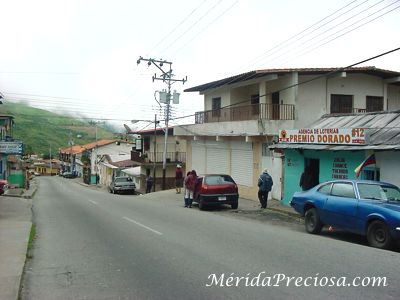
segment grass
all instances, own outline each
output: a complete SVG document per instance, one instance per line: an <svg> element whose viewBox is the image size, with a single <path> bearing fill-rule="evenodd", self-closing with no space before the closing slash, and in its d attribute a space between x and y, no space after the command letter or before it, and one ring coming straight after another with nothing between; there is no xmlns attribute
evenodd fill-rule
<svg viewBox="0 0 400 300"><path fill-rule="evenodd" d="M20 140L24 143L24 150L25 154L40 154L49 155L51 145L53 157L57 153L59 148L67 148L69 144L69 140L72 139L76 145L81 145L94 142L96 138L96 132L95 127L87 122L67 116L50 112L45 110L31 107L21 103L16 103L8 102L0 105L0 114L10 115L14 116L15 125L13 129L13 139ZM98 139L114 139L115 134L99 126L97 132Z"/></svg>
<svg viewBox="0 0 400 300"><path fill-rule="evenodd" d="M28 242L27 251L27 259L32 259L33 257L32 253L35 237L36 239L36 225L33 223L31 227L31 229Z"/></svg>

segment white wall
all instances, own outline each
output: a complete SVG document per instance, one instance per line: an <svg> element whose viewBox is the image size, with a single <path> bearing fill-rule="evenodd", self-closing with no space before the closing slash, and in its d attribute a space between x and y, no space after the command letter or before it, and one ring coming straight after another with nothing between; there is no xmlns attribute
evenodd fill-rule
<svg viewBox="0 0 400 300"><path fill-rule="evenodd" d="M400 166L400 152L392 151L385 151L383 152L375 152L377 163L378 168L379 166L380 172L380 180L388 182L396 185L400 187L400 172L399 174Z"/></svg>
<svg viewBox="0 0 400 300"><path fill-rule="evenodd" d="M273 199L281 200L282 196L282 158L280 157L276 157L272 156L268 157L263 156L262 159L262 166L261 170L267 169L273 180L273 184L272 191L269 195L269 200L272 196Z"/></svg>
<svg viewBox="0 0 400 300"><path fill-rule="evenodd" d="M128 154L130 155L132 148L134 145L129 143L123 142L119 142L119 146L115 143L113 143L106 145L98 147L92 150L91 155L91 170L92 174L96 173L95 166L96 156L97 154L97 159L98 161L101 156L106 155Z"/></svg>
<svg viewBox="0 0 400 300"><path fill-rule="evenodd" d="M331 94L353 95L353 108L366 109L366 96L385 96L385 85L381 78L373 76L361 74L347 74L347 77L333 77L328 79L322 78L300 85L298 92L298 100L296 106L296 118L295 127L298 128L306 127L318 119L325 114L330 113L330 104ZM307 75L308 76L300 76L299 82L303 82L316 77ZM392 91L391 96L394 100L391 103L395 103L396 93ZM400 102L398 99L396 103Z"/></svg>

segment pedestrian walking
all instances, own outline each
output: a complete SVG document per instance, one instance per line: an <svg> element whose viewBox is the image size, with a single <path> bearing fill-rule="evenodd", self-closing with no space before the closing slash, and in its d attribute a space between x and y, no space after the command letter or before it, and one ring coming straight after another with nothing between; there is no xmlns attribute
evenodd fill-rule
<svg viewBox="0 0 400 300"><path fill-rule="evenodd" d="M176 193L179 194L181 193L181 190L183 186L183 173L181 165L178 164L176 170L175 175L175 179Z"/></svg>
<svg viewBox="0 0 400 300"><path fill-rule="evenodd" d="M306 167L304 171L301 175L299 185L302 189L304 191L311 189L313 186L313 178L311 173L311 169L308 167Z"/></svg>
<svg viewBox="0 0 400 300"><path fill-rule="evenodd" d="M268 195L271 190L273 185L273 181L271 176L268 174L268 170L266 169L265 169L260 176L258 180L258 188L259 186L258 196L261 206L262 209L265 209L267 207Z"/></svg>
<svg viewBox="0 0 400 300"><path fill-rule="evenodd" d="M191 208L192 206L193 198L197 180L197 174L195 170L189 171L185 179L185 193L184 197L185 201L185 207Z"/></svg>
<svg viewBox="0 0 400 300"><path fill-rule="evenodd" d="M150 193L152 189L153 183L154 182L153 178L149 173L148 176L146 178L146 193Z"/></svg>

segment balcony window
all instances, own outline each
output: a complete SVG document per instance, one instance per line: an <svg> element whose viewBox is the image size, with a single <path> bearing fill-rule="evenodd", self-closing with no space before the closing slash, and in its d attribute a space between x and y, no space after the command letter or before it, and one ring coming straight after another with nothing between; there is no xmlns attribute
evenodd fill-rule
<svg viewBox="0 0 400 300"><path fill-rule="evenodd" d="M370 112L383 111L383 97L369 96L367 96L366 99L366 112Z"/></svg>
<svg viewBox="0 0 400 300"><path fill-rule="evenodd" d="M353 95L346 95L332 94L331 97L331 107L330 109L332 114L337 113L352 113L353 111Z"/></svg>

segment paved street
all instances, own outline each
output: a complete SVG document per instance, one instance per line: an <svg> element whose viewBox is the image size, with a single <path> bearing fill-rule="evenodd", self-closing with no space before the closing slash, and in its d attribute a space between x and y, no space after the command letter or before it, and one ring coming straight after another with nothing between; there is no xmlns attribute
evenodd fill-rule
<svg viewBox="0 0 400 300"><path fill-rule="evenodd" d="M21 299L340 299L397 299L400 292L399 281L400 253L395 251L384 251L364 246L363 240L339 234L314 236L305 233L301 224L271 215L260 213L254 219L247 216L245 211L234 212L225 209L219 210L201 211L197 208L185 209L182 202L172 190L139 196L108 194L103 190L84 187L71 180L58 177L44 177L39 179L39 188L33 200L34 221L36 225L37 235L32 253L33 258L27 261ZM386 287L352 287L320 286L314 287L315 283L323 285L325 278L344 277L350 282L357 277L363 278L367 276L386 276ZM282 277L309 278L310 286L288 284ZM268 276L273 278L270 283L278 286L261 286ZM259 222L264 216L269 221ZM250 286L251 279L255 286Z"/></svg>

